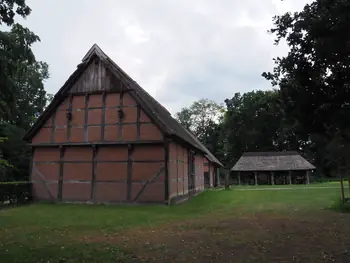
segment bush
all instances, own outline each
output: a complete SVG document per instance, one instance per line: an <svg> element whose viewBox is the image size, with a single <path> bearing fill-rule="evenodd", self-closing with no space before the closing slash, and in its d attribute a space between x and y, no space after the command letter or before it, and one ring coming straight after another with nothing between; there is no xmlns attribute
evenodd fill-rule
<svg viewBox="0 0 350 263"><path fill-rule="evenodd" d="M350 213L350 201L348 201L344 203L343 202L341 198L338 198L333 204L331 207L331 209L339 212L346 213Z"/></svg>
<svg viewBox="0 0 350 263"><path fill-rule="evenodd" d="M0 205L25 204L28 203L32 200L31 190L32 186L30 182L0 182Z"/></svg>
<svg viewBox="0 0 350 263"><path fill-rule="evenodd" d="M335 182L340 182L340 178L338 177L314 177L316 178L312 178L312 182L319 183ZM345 182L347 182L347 179L345 178L342 180Z"/></svg>

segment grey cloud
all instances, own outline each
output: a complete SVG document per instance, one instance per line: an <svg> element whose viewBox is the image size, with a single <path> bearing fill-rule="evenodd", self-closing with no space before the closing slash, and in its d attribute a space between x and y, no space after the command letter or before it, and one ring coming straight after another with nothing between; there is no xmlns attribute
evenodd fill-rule
<svg viewBox="0 0 350 263"><path fill-rule="evenodd" d="M41 37L42 42L33 47L38 59L48 62L50 66L51 79L47 81L46 88L51 93L56 92L75 68L92 44L97 43L121 67L142 86L174 113L195 100L202 98L210 98L220 102L238 92L244 92L256 89L270 89L269 83L260 76L262 72L272 68L272 58L286 51L285 46L274 48L272 37L265 32L272 26L272 15L290 10L300 9L308 0L291 0L282 2L278 0L190 0L166 1L160 0L138 1L123 1L63 0L59 1L29 0L28 3L34 11L24 23Z"/></svg>

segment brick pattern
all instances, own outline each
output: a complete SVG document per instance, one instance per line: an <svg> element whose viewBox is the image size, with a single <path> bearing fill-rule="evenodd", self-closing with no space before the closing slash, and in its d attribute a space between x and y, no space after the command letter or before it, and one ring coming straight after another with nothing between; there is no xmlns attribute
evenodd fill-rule
<svg viewBox="0 0 350 263"><path fill-rule="evenodd" d="M188 149L180 145L173 142L169 146L169 191L170 198L173 198L177 196L182 196L188 194Z"/></svg>
<svg viewBox="0 0 350 263"><path fill-rule="evenodd" d="M97 143L101 141L128 141L151 140L162 140L163 136L161 132L141 108L139 116L137 110L138 105L129 93L124 93L122 96L118 93L107 93L103 103L103 94L79 95L73 95L70 104L70 98L65 99L58 107L52 117L48 119L32 140L33 143L47 143L80 142ZM71 103L71 121L68 120L67 114L70 108ZM120 120L119 114L120 109L125 116Z"/></svg>
<svg viewBox="0 0 350 263"><path fill-rule="evenodd" d="M59 168L60 152L58 148L39 148L34 150L33 157L33 163L31 173L32 189L32 193L35 200L52 200L52 197L57 198L58 188Z"/></svg>
<svg viewBox="0 0 350 263"><path fill-rule="evenodd" d="M33 181L33 189L34 197L39 200L57 200L59 196L60 167L63 171L62 186L62 201L101 202L121 202L132 201L138 194L144 186L146 186L142 193L137 200L139 202L164 202L165 198L164 181L165 183L164 163L165 157L164 146L160 145L135 145L131 155L132 165L131 200L127 200L128 161L128 149L127 145L97 147L95 158L95 184L92 184L93 172L93 152L92 147L65 147L61 158L59 148L36 148L33 157L34 166L31 175ZM48 183L48 188L43 186ZM158 174L158 178L153 178Z"/></svg>
<svg viewBox="0 0 350 263"><path fill-rule="evenodd" d="M195 190L198 191L203 191L205 187L204 186L204 156L199 154L196 154L195 157Z"/></svg>

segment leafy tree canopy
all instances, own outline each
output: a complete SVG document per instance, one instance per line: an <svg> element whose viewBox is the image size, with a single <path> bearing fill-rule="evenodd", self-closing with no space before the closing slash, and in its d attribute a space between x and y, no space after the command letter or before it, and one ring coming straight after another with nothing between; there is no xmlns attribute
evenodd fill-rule
<svg viewBox="0 0 350 263"><path fill-rule="evenodd" d="M25 0L5 0L0 2L0 25L4 25L8 26L8 30L0 31L0 137L4 137L9 138L0 145L0 160L2 171L6 170L7 175L6 179L12 178L25 177L28 175L29 161L29 149L26 144L22 139L23 134L33 123L47 105L47 101L50 97L44 89L44 82L49 76L48 65L42 61L37 61L31 48L34 43L40 41L39 37L28 29L15 22L16 15L20 16L24 18L30 14L31 10L26 4Z"/></svg>
<svg viewBox="0 0 350 263"><path fill-rule="evenodd" d="M350 34L350 1L342 0L317 0L310 4L307 4L301 12L289 13L274 17L274 27L269 31L276 35L276 45L282 40L286 41L290 49L289 53L285 56L275 58L275 68L272 72L262 74L274 85L280 87L284 109L288 118L298 123L303 128L298 131L305 140L312 138L309 136L324 136L327 142L337 137L348 137L350 125Z"/></svg>

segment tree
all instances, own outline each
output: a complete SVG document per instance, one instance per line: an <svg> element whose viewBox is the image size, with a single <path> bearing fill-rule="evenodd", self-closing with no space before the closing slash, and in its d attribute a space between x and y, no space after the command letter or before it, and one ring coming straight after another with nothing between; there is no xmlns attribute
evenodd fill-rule
<svg viewBox="0 0 350 263"><path fill-rule="evenodd" d="M288 125L285 119L284 113L280 105L279 92L275 90L272 91L254 91L243 94L237 93L230 99L225 100L227 111L224 116L223 127L226 133L225 150L227 154L226 161L232 165L236 162L243 152L248 151L279 151L299 148L298 142L294 139L292 127Z"/></svg>
<svg viewBox="0 0 350 263"><path fill-rule="evenodd" d="M14 22L14 18L16 14L21 16L25 18L25 17L29 15L31 11L31 9L26 5L25 0L2 0L0 3L0 24L1 26L4 22L7 26L11 26Z"/></svg>
<svg viewBox="0 0 350 263"><path fill-rule="evenodd" d="M175 114L175 119L177 119L184 127L188 129L196 136L202 141L205 140L207 133L207 128L214 123L218 123L219 120L222 116L224 109L222 105L220 105L213 101L208 99L201 99L196 101L188 107L182 108L182 110Z"/></svg>
<svg viewBox="0 0 350 263"><path fill-rule="evenodd" d="M220 128L221 128L220 124L224 111L224 107L211 100L206 99L202 99L195 102L188 107L182 108L182 110L175 114L175 118L187 129L191 132L210 150L215 154L219 155L218 157L222 155L222 138Z"/></svg>
<svg viewBox="0 0 350 263"><path fill-rule="evenodd" d="M341 146L348 140L350 125L350 35L344 32L350 32L350 2L342 0L317 0L310 4L307 4L301 12L289 13L274 17L274 27L269 31L276 35L276 46L283 38L287 43L291 51L285 56L274 59L275 65L273 72L263 73L264 77L274 85L280 87L282 101L284 110L288 119L292 120L302 127L298 132L298 136L305 141L310 141L316 137L324 143L322 152L335 151L340 147L334 147L335 141ZM326 144L333 144L329 148ZM329 155L335 156L335 152Z"/></svg>
<svg viewBox="0 0 350 263"><path fill-rule="evenodd" d="M14 94L14 102L15 108L11 109L7 122L27 130L34 124L34 122L46 106L49 96L46 92L44 88L44 81L49 77L48 68L48 64L41 62L36 62L31 65L27 67L24 74L18 77L17 87L19 91Z"/></svg>
<svg viewBox="0 0 350 263"><path fill-rule="evenodd" d="M192 113L190 109L185 107L186 108L182 108L181 111L176 113L175 115L175 119L184 127L188 130L191 131L193 123L192 117Z"/></svg>
<svg viewBox="0 0 350 263"><path fill-rule="evenodd" d="M25 18L30 14L31 10L26 4L24 0L5 0L0 2L0 25L7 25L10 29L6 31L0 31L0 137L5 137L9 139L0 145L0 160L2 171L6 171L6 179L14 178L19 179L28 175L29 163L29 148L22 139L25 130L29 128L47 105L47 99L51 99L44 89L44 82L49 76L47 64L36 60L31 48L35 42L40 41L39 37L28 29L15 22L15 16L18 15ZM8 164L12 165L10 168Z"/></svg>
<svg viewBox="0 0 350 263"><path fill-rule="evenodd" d="M7 122L17 124L26 129L32 124L33 120L43 109L46 103L46 93L42 82L49 77L47 63L36 61L35 57L31 49L32 44L40 40L39 37L29 30L14 22L14 18L16 14L26 18L32 10L26 5L24 0L7 0L0 3L0 24L5 24L11 27L10 31L0 31L0 85L1 89L0 96L0 120L2 123Z"/></svg>

